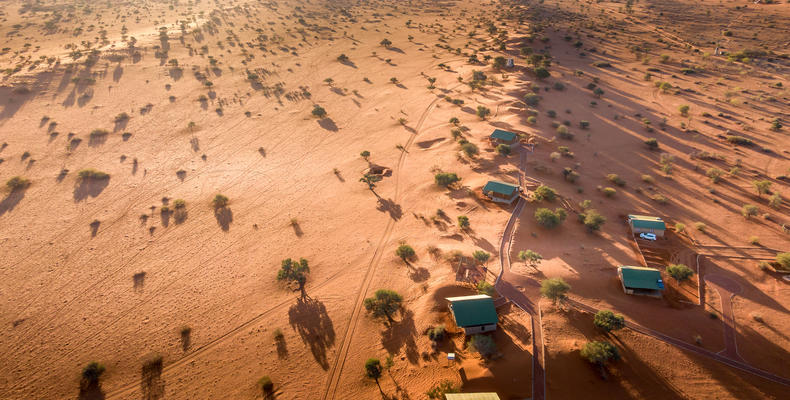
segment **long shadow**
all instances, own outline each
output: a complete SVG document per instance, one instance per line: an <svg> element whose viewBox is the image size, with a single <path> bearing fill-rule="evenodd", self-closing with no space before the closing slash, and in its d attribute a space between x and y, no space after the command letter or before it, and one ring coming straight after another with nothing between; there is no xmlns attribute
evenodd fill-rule
<svg viewBox="0 0 790 400"><path fill-rule="evenodd" d="M392 219L397 221L401 218L403 214L402 209L400 205L396 203L391 199L386 199L379 197L377 204L377 210L379 211L388 213Z"/></svg>
<svg viewBox="0 0 790 400"><path fill-rule="evenodd" d="M327 355L327 349L333 346L335 341L335 333L333 324L327 312L325 305L318 300L305 296L297 299L297 303L291 306L288 312L289 322L292 328L298 332L303 341L309 346L315 360L324 370L328 370L329 366Z"/></svg>
<svg viewBox="0 0 790 400"><path fill-rule="evenodd" d="M87 199L89 197L96 197L109 185L109 178L104 179L81 179L75 188L73 194L74 201L77 202Z"/></svg>
<svg viewBox="0 0 790 400"><path fill-rule="evenodd" d="M163 365L161 357L159 357L143 363L141 374L141 386L142 398L145 400L156 400L164 398L165 388L165 383L161 376L162 374Z"/></svg>
<svg viewBox="0 0 790 400"><path fill-rule="evenodd" d="M0 203L0 216L4 215L4 214L13 210L20 201L24 198L25 190L23 189L18 189L9 193Z"/></svg>
<svg viewBox="0 0 790 400"><path fill-rule="evenodd" d="M398 354L405 346L405 356L410 363L415 364L419 363L419 354L415 338L417 334L414 318L414 312L410 310L405 310L401 312L401 320L391 323L387 327L382 333L381 343L388 353L393 354Z"/></svg>
<svg viewBox="0 0 790 400"><path fill-rule="evenodd" d="M114 82L119 82L122 76L124 71L123 67L119 64L114 68L113 72L113 76L112 78Z"/></svg>
<svg viewBox="0 0 790 400"><path fill-rule="evenodd" d="M232 210L228 207L221 207L223 208L216 209L214 213L218 223L223 231L228 231L229 227L233 220L233 215Z"/></svg>
<svg viewBox="0 0 790 400"><path fill-rule="evenodd" d="M326 117L321 119L317 121L320 127L326 130L333 132L337 132L339 129L335 122L330 118Z"/></svg>
<svg viewBox="0 0 790 400"><path fill-rule="evenodd" d="M101 388L101 385L98 383L92 384L88 384L82 383L80 386L80 390L78 396L78 400L105 400L105 394Z"/></svg>

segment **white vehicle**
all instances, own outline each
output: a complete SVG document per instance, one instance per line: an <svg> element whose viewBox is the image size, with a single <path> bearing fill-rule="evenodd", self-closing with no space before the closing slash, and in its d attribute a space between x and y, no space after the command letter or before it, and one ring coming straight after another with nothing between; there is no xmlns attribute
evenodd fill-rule
<svg viewBox="0 0 790 400"><path fill-rule="evenodd" d="M643 239L653 241L657 240L657 236L653 233L640 233L639 237Z"/></svg>

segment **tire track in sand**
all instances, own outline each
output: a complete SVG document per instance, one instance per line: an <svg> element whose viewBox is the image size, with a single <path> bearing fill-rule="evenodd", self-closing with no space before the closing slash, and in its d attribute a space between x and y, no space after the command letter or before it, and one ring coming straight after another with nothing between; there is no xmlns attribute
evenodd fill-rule
<svg viewBox="0 0 790 400"><path fill-rule="evenodd" d="M377 266L383 255L383 251L391 236L395 223L394 218L389 218L387 225L367 269L363 283L357 292L354 308L344 334L340 349L329 371L328 381L322 400L334 399L342 372L354 333L356 329L361 311L363 299L369 288ZM411 135L404 148L396 166L395 185L395 193L393 201L397 203L399 196L399 181L401 168L406 158L408 150L420 132L426 119L441 97L436 97L424 111L415 127L415 133Z"/></svg>

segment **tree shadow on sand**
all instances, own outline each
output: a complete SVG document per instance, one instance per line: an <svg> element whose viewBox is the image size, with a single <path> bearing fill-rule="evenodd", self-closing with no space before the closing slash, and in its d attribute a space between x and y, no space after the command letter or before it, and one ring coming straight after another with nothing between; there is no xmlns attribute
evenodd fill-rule
<svg viewBox="0 0 790 400"><path fill-rule="evenodd" d="M233 220L233 213L229 207L223 207L216 209L214 213L218 223L223 231L229 231L229 226Z"/></svg>
<svg viewBox="0 0 790 400"><path fill-rule="evenodd" d="M377 210L379 211L388 213L393 220L399 220L403 215L401 206L393 201L392 199L386 199L379 197L377 204Z"/></svg>
<svg viewBox="0 0 790 400"><path fill-rule="evenodd" d="M87 199L89 197L96 197L109 185L109 177L104 179L81 179L75 187L73 194L73 199L77 202Z"/></svg>
<svg viewBox="0 0 790 400"><path fill-rule="evenodd" d="M315 359L324 370L328 370L329 366L326 352L328 348L334 345L335 337L335 333L332 322L323 303L306 295L297 299L297 303L290 307L288 314L291 327L298 332L304 342L308 344Z"/></svg>
<svg viewBox="0 0 790 400"><path fill-rule="evenodd" d="M4 214L13 210L16 206L24 197L25 189L18 189L10 192L0 203L0 216L4 215Z"/></svg>
<svg viewBox="0 0 790 400"><path fill-rule="evenodd" d="M320 127L324 129L333 132L337 132L339 129L334 121L330 118L327 117L325 118L320 119L317 121Z"/></svg>
<svg viewBox="0 0 790 400"><path fill-rule="evenodd" d="M164 398L165 388L165 383L161 376L163 367L162 358L159 356L153 356L153 358L143 363L141 374L141 386L142 398L145 400L156 400Z"/></svg>
<svg viewBox="0 0 790 400"><path fill-rule="evenodd" d="M401 320L391 323L387 327L382 333L381 343L388 353L393 354L398 354L405 346L405 354L408 361L413 364L419 363L419 353L415 338L417 334L414 318L414 312L410 310L401 310Z"/></svg>
<svg viewBox="0 0 790 400"><path fill-rule="evenodd" d="M79 390L78 400L105 400L105 395L101 388L102 387L98 384L81 384L80 391Z"/></svg>

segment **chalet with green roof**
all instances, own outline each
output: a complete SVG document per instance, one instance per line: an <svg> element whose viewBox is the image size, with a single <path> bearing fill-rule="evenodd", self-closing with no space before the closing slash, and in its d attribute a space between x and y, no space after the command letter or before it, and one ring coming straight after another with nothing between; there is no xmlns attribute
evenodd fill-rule
<svg viewBox="0 0 790 400"><path fill-rule="evenodd" d="M659 237L663 237L666 229L666 223L659 217L629 214L627 220L627 221L631 229L634 234L645 233L652 233Z"/></svg>
<svg viewBox="0 0 790 400"><path fill-rule="evenodd" d="M446 299L450 302L450 308L457 327L464 329L466 335L476 334L495 330L498 319L493 300L489 295L473 295L471 296L450 297Z"/></svg>
<svg viewBox="0 0 790 400"><path fill-rule="evenodd" d="M493 392L482 392L480 393L445 393L445 400L500 400L499 396Z"/></svg>
<svg viewBox="0 0 790 400"><path fill-rule="evenodd" d="M518 137L515 133L499 129L495 129L489 137L490 142L494 146L501 144L513 145L518 141Z"/></svg>
<svg viewBox="0 0 790 400"><path fill-rule="evenodd" d="M511 204L515 199L519 197L520 192L520 188L516 185L498 181L488 181L482 189L483 194L492 201L502 203Z"/></svg>
<svg viewBox="0 0 790 400"><path fill-rule="evenodd" d="M618 269L618 275L621 281L622 286L626 294L645 295L647 296L660 297L665 287L659 270L654 268L631 266L620 266Z"/></svg>

